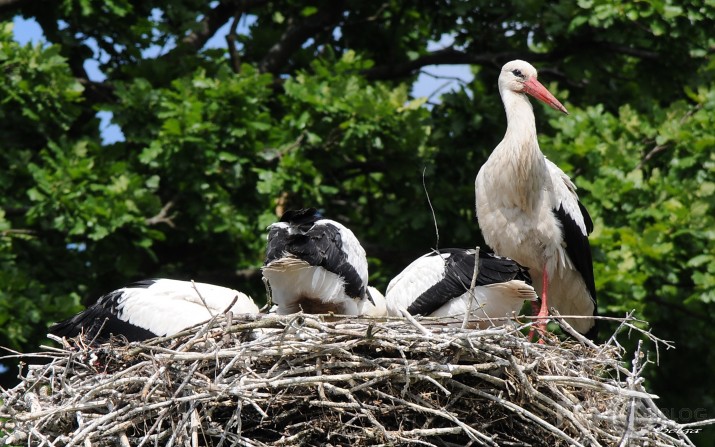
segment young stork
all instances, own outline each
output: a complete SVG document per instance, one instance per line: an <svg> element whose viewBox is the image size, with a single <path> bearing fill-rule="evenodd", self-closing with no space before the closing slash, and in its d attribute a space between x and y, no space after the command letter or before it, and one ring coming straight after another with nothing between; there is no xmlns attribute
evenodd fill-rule
<svg viewBox="0 0 715 447"><path fill-rule="evenodd" d="M470 293L475 263L475 250L451 248L428 253L414 261L389 283L386 295L387 307L390 315L401 316L400 309L404 309L411 314L438 317L454 317L461 323L471 304L470 318L478 318L485 319L477 325L483 329L492 324L504 324L502 318L519 312L525 300L534 301L537 297L527 270L512 260L479 251L479 268L474 291ZM490 318L500 319L492 323Z"/></svg>
<svg viewBox="0 0 715 447"><path fill-rule="evenodd" d="M301 311L314 314L330 312L345 315L358 315L375 312L377 308L368 288L368 269L365 251L353 233L340 223L322 217L315 208L296 210L289 210L281 217L280 221L269 226L268 242L263 269L264 277L268 284L273 304L277 305L277 313L285 315Z"/></svg>
<svg viewBox="0 0 715 447"><path fill-rule="evenodd" d="M140 341L155 337L172 335L182 330L206 321L217 315L230 311L236 314L257 314L260 310L250 297L245 294L229 288L209 284L167 279L149 279L136 282L102 296L95 304L69 319L56 323L49 328L49 332L58 336L74 337L82 333L89 340L106 341L110 335L123 336L129 341Z"/></svg>
<svg viewBox="0 0 715 447"><path fill-rule="evenodd" d="M506 111L507 129L504 138L494 150L476 177L476 214L486 243L499 255L509 257L530 269L537 290L541 290L542 305L538 312L539 317L547 317L550 304L563 315L592 316L596 314L596 294L588 234L593 230L593 223L587 211L578 199L575 186L566 174L544 156L539 147L533 110L527 94L566 114L567 110L537 79L537 70L527 62L516 60L503 65L498 81L499 91ZM591 318L567 320L574 329L591 337L595 336L595 320ZM547 326L543 319L536 324L541 331Z"/></svg>

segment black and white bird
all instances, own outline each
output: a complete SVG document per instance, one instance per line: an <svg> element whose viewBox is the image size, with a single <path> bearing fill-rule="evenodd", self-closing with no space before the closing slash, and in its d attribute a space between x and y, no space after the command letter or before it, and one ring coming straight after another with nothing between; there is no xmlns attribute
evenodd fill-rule
<svg viewBox="0 0 715 447"><path fill-rule="evenodd" d="M140 341L159 336L168 336L195 325L207 321L217 315L230 311L235 314L257 314L260 310L250 297L243 293L229 288L209 284L167 279L149 279L136 282L102 296L95 304L69 319L56 323L49 328L49 332L57 336L74 337L83 334L87 340L106 341L111 335L123 336L129 341Z"/></svg>
<svg viewBox="0 0 715 447"><path fill-rule="evenodd" d="M281 217L280 221L269 226L268 241L264 265L262 269L264 277L268 284L273 304L277 305L277 313L285 315L301 311L314 314L329 313L348 315L361 315L373 312L376 304L368 288L368 265L365 251L352 231L336 221L323 218L315 208L296 210L289 210Z"/></svg>
<svg viewBox="0 0 715 447"><path fill-rule="evenodd" d="M492 324L491 319L495 319L494 325L504 324L503 318L519 312L524 302L537 300L537 296L527 270L512 260L480 251L478 272L473 293L470 290L475 269L475 250L469 249L450 248L431 252L414 261L389 283L385 297L389 315L401 316L401 308L412 314L435 317L454 317L461 323L469 310L471 319L476 318L483 319L476 325L482 329Z"/></svg>
<svg viewBox="0 0 715 447"><path fill-rule="evenodd" d="M358 314L362 316L383 317L388 315L387 308L386 298L379 290L372 286L367 287L370 299L362 301L359 309Z"/></svg>
<svg viewBox="0 0 715 447"><path fill-rule="evenodd" d="M593 230L593 223L587 211L578 198L575 185L563 171L545 157L539 147L533 110L527 94L566 114L567 110L537 79L537 70L527 62L516 60L503 65L498 81L499 91L506 111L507 129L504 138L494 150L476 177L476 213L485 241L498 255L510 257L530 269L536 288L541 291L542 306L538 311L538 317L547 317L550 304L562 314L591 317L596 314L596 293L588 234ZM566 319L574 329L591 337L595 335L595 318ZM545 329L545 320L539 320L537 325L541 330Z"/></svg>

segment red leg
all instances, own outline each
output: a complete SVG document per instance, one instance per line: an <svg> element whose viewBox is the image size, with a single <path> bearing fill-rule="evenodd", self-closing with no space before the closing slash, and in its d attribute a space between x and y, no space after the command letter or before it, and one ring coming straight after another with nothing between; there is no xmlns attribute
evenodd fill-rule
<svg viewBox="0 0 715 447"><path fill-rule="evenodd" d="M546 265L544 265L542 280L541 307L536 302L532 302L532 313L536 315L537 319L529 334L529 340L532 340L534 335L534 327L542 336L546 331L547 322L544 318L548 316L547 292L548 290L548 274L546 269ZM539 343L544 343L541 339Z"/></svg>
<svg viewBox="0 0 715 447"><path fill-rule="evenodd" d="M542 280L542 287L541 308L538 314L538 317L547 317L548 315L547 292L549 279L548 274L546 270L546 266L544 265L543 275ZM546 329L546 320L539 319L537 324L544 332Z"/></svg>

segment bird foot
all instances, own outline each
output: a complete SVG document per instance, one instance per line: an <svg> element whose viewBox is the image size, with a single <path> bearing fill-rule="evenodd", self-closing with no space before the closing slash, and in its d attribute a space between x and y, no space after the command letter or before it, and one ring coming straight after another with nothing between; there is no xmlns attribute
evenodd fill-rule
<svg viewBox="0 0 715 447"><path fill-rule="evenodd" d="M544 344L544 338L547 331L547 323L548 311L542 308L537 315L536 321L529 331L528 338L530 342L533 342L534 337L538 331L539 337L538 344Z"/></svg>
<svg viewBox="0 0 715 447"><path fill-rule="evenodd" d="M547 331L545 325L541 326L542 325L534 325L536 326L532 326L528 334L528 338L529 342L533 342L537 332L538 332L539 337L537 343L540 344L545 344L544 337Z"/></svg>

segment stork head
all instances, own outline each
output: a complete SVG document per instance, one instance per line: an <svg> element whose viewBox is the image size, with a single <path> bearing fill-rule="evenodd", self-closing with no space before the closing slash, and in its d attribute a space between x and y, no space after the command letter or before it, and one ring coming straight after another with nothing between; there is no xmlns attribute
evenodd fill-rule
<svg viewBox="0 0 715 447"><path fill-rule="evenodd" d="M566 114L568 114L567 110L537 79L538 74L535 68L527 62L520 60L514 60L504 65L502 68L498 83L500 92L509 91L528 94L553 108Z"/></svg>

